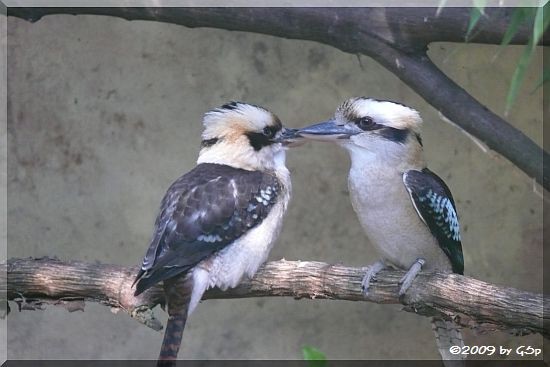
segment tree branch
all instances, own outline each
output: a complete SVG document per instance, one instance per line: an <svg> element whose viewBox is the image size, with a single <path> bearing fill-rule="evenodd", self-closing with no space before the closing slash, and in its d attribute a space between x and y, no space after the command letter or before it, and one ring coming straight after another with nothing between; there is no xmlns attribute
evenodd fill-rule
<svg viewBox="0 0 550 367"><path fill-rule="evenodd" d="M450 7L442 9L439 16L435 16L436 8L421 7L361 8L298 8L225 8L137 8L49 7L17 8L8 8L8 15L17 17L33 22L40 20L43 16L55 14L82 14L116 16L129 20L151 20L172 23L190 27L210 27L268 34L282 37L299 39L317 33L321 36L329 31L325 25L340 23L349 25L348 31L357 30L362 33L370 33L378 35L387 42L404 48L417 49L432 42L464 42L470 19L471 8ZM500 44L513 14L514 8L485 8L485 15L479 22L470 42L493 44ZM518 29L510 44L526 44L533 30L526 24L522 24ZM542 39L542 44L546 45L550 44L547 39ZM318 27L306 29L305 25L315 25ZM345 36L336 34L337 39Z"/></svg>
<svg viewBox="0 0 550 367"><path fill-rule="evenodd" d="M362 296L361 283L365 269L315 262L288 261L282 260L265 264L252 280L246 280L237 287L223 292L215 288L207 292L204 299L286 296L297 298L326 299L398 304L405 304L405 310L426 316L438 315L453 319L461 325L481 331L508 330L518 335L540 333L549 338L550 302L541 295L510 288L501 287L471 278L455 274L421 273L404 298L398 299L398 281L405 273L401 271L383 271L377 275L377 281L372 284L368 297ZM83 308L83 301L95 301L121 310L158 331L163 327L150 310L156 305L164 302L162 288L157 286L134 298L131 286L138 268L75 261L67 262L49 258L30 259L12 259L0 267L0 271L7 270L7 282L4 274L0 279L0 289L4 290L8 300L16 301L21 309L39 309L48 303L66 306L70 311Z"/></svg>
<svg viewBox="0 0 550 367"><path fill-rule="evenodd" d="M34 22L49 14L91 14L117 16L130 20L152 20L179 24L188 27L209 27L266 34L287 38L309 40L331 45L345 52L368 55L392 72L419 94L429 103L470 134L484 142L487 146L507 158L546 189L550 190L550 156L523 133L490 111L444 74L430 61L426 54L428 44L435 41L464 42L470 16L470 8L445 8L437 18L435 8L9 8L8 15L19 17ZM513 10L509 8L489 8L478 24L471 41L479 43L499 44L508 26ZM526 44L532 31L525 23L518 30L511 43L516 44ZM541 44L549 45L549 37L542 37Z"/></svg>

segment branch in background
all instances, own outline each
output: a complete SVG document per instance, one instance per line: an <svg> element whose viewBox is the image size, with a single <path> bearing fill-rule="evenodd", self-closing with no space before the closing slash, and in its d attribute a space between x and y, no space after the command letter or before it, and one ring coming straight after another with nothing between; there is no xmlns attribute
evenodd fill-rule
<svg viewBox="0 0 550 367"><path fill-rule="evenodd" d="M444 8L437 18L435 8L9 8L8 14L35 22L47 14L91 14L117 16L130 20L151 20L178 24L190 27L208 27L267 34L285 38L309 40L327 44L346 52L370 56L402 80L434 107L466 131L482 141L490 148L504 156L545 188L550 190L550 156L523 133L487 109L437 68L426 55L428 43L439 41L464 42L470 17L470 8ZM500 8L485 9L486 15L478 23L471 42L500 44L512 14L512 9ZM531 30L524 24L512 39L511 44L527 44ZM542 37L543 45L549 44L549 37Z"/></svg>
<svg viewBox="0 0 550 367"><path fill-rule="evenodd" d="M518 335L538 332L549 338L550 301L541 295L510 288L499 287L485 282L455 274L421 273L402 300L398 299L398 281L405 273L401 271L383 271L377 275L377 281L371 285L369 296L365 298L361 292L361 283L365 269L316 262L288 261L283 260L266 263L252 280L245 280L239 287L223 292L217 289L209 290L203 299L212 299L287 296L296 298L325 299L372 302L405 305L405 310L427 316L441 315L453 319L464 327L473 328L479 331L506 330ZM0 278L0 289L6 290L8 300L17 301L21 309L42 308L44 304L54 304L66 306L70 311L83 308L83 301L95 301L123 311L158 331L163 327L150 310L156 305L164 302L162 288L158 285L134 298L132 285L137 269L129 267L72 261L66 262L51 258L29 259L10 259L6 265L0 265L0 273L8 275Z"/></svg>
<svg viewBox="0 0 550 367"><path fill-rule="evenodd" d="M297 38L301 35L322 34L331 31L325 27L329 22L349 25L349 31L358 30L364 33L378 34L381 39L404 48L418 49L417 45L426 45L432 42L464 42L470 19L471 8L450 7L442 9L439 16L435 16L437 9L424 7L358 8L301 8L297 7L283 8L212 8L129 8L119 7L113 8L69 7L17 8L13 7L8 9L8 15L17 17L33 22L40 20L43 16L55 14L82 14L116 16L129 20L149 20L172 23L190 27L211 27L268 34L282 37ZM485 16L481 18L469 42L492 44L500 44L513 14L513 8L485 8ZM511 40L510 44L527 44L532 30L527 24L519 25L517 32ZM316 25L316 29L304 29L306 24ZM265 19L266 23L262 29L257 26ZM544 38L543 45L550 45L550 40Z"/></svg>

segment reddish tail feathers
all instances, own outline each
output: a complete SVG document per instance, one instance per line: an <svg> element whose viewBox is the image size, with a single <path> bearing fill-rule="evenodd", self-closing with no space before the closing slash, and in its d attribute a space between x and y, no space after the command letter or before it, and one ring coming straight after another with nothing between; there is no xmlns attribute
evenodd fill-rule
<svg viewBox="0 0 550 367"><path fill-rule="evenodd" d="M185 327L187 317L187 313L170 316L167 324L160 352L158 367L166 367L175 365L175 361L177 358L178 352L181 344L183 332ZM170 361L174 363L166 363Z"/></svg>
<svg viewBox="0 0 550 367"><path fill-rule="evenodd" d="M186 323L190 298L192 290L192 282L184 275L164 281L164 288L169 318L167 323L157 366L162 367L175 366L175 362L180 348L183 333Z"/></svg>

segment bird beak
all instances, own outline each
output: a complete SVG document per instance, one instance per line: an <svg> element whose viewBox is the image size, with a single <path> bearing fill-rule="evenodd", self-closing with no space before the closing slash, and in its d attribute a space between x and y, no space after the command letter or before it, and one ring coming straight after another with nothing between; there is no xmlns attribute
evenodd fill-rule
<svg viewBox="0 0 550 367"><path fill-rule="evenodd" d="M292 147L300 145L300 143L304 140L301 136L297 134L298 130L299 129L287 128L283 128L279 137L275 138L274 142L280 143L284 146Z"/></svg>
<svg viewBox="0 0 550 367"><path fill-rule="evenodd" d="M298 130L297 134L302 137L308 139L322 141L331 141L343 139L348 139L352 136L357 134L361 132L360 130L356 130L346 125L341 125L337 124L335 120L332 119L327 121L315 124L310 125Z"/></svg>

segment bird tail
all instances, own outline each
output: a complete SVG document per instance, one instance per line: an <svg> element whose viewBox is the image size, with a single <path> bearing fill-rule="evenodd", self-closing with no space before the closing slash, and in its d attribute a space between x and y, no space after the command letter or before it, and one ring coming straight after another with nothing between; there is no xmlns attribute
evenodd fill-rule
<svg viewBox="0 0 550 367"><path fill-rule="evenodd" d="M431 321L433 330L435 334L436 343L445 367L461 367L465 365L465 356L460 353L451 353L455 348L461 353L464 342L458 325L452 321L444 320L441 318L434 317Z"/></svg>
<svg viewBox="0 0 550 367"><path fill-rule="evenodd" d="M167 323L157 366L162 367L175 366L182 339L183 332L186 324L192 289L192 282L185 275L172 278L164 281L164 287L167 309L169 316Z"/></svg>

